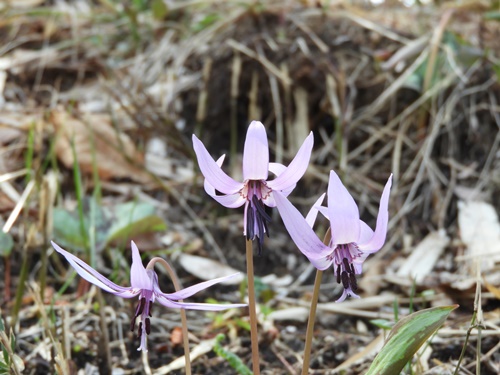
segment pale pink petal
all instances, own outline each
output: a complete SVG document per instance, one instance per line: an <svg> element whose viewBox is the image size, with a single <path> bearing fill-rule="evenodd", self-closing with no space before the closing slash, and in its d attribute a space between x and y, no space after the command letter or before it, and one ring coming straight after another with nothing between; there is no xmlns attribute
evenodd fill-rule
<svg viewBox="0 0 500 375"><path fill-rule="evenodd" d="M252 121L248 129L245 142L243 156L243 180L267 180L268 176L269 154L267 135L264 125L260 122L256 121Z"/></svg>
<svg viewBox="0 0 500 375"><path fill-rule="evenodd" d="M139 291L135 291L131 288L122 287L117 285L94 269L77 257L58 246L55 242L51 241L51 243L55 250L65 257L70 264L80 276L89 282L112 294L120 296L124 298L131 298L139 294Z"/></svg>
<svg viewBox="0 0 500 375"><path fill-rule="evenodd" d="M314 141L312 131L302 145L294 158L284 172L282 172L275 180L268 181L268 185L271 189L280 191L289 189L290 187L295 185L304 174L308 167Z"/></svg>
<svg viewBox="0 0 500 375"><path fill-rule="evenodd" d="M379 210L377 218L376 228L374 233L371 239L367 241L362 243L358 243L359 249L365 252L372 253L376 252L382 247L385 242L387 231L388 220L389 216L388 212L388 208L390 191L392 183L392 174L391 174L384 188L379 206Z"/></svg>
<svg viewBox="0 0 500 375"><path fill-rule="evenodd" d="M360 222L360 237L358 241L360 243L364 243L371 239L372 238L374 233L372 229L364 222L361 219Z"/></svg>
<svg viewBox="0 0 500 375"><path fill-rule="evenodd" d="M333 257L328 256L326 257L321 258L317 259L314 259L308 258L312 265L319 270L324 270L330 267L333 263Z"/></svg>
<svg viewBox="0 0 500 375"><path fill-rule="evenodd" d="M329 222L328 209L328 208L323 206L318 206L317 209Z"/></svg>
<svg viewBox="0 0 500 375"><path fill-rule="evenodd" d="M361 298L353 292L349 287L348 289L344 289L342 294L340 298L335 301L337 303L343 302L348 296L352 297L353 298Z"/></svg>
<svg viewBox="0 0 500 375"><path fill-rule="evenodd" d="M201 171L204 176L213 187L224 194L233 194L239 191L243 187L243 183L238 182L227 175L213 159L210 155L201 141L193 134L192 138L194 151L197 157L198 163Z"/></svg>
<svg viewBox="0 0 500 375"><path fill-rule="evenodd" d="M213 311L217 311L226 310L231 308L235 308L246 307L246 304L220 304L200 303L178 302L170 300L163 296L158 296L157 301L164 306L170 308L189 309L196 310Z"/></svg>
<svg viewBox="0 0 500 375"><path fill-rule="evenodd" d="M131 287L133 288L149 290L153 290L153 281L148 275L147 271L143 265L141 257L138 249L134 241L131 241L132 263L130 273L131 283Z"/></svg>
<svg viewBox="0 0 500 375"><path fill-rule="evenodd" d="M323 201L326 194L324 193L323 193L312 206L305 219L311 228L313 228L315 222L319 211L318 208L322 206L321 205Z"/></svg>
<svg viewBox="0 0 500 375"><path fill-rule="evenodd" d="M292 239L296 245L304 255L310 259L320 259L329 255L332 251L328 246L324 245L320 239L316 235L299 211L280 193L276 191L274 193L274 197L279 211L286 228Z"/></svg>
<svg viewBox="0 0 500 375"><path fill-rule="evenodd" d="M239 273L235 273L228 276L218 278L199 283L176 292L168 294L162 293L165 298L173 300L182 300L187 298L202 290L203 290L213 285L231 279L241 274Z"/></svg>
<svg viewBox="0 0 500 375"><path fill-rule="evenodd" d="M330 176L328 190L328 216L330 221L332 241L333 244L340 244L357 243L360 235L360 224L358 207L354 200L345 187L336 173L332 169Z"/></svg>
<svg viewBox="0 0 500 375"><path fill-rule="evenodd" d="M204 181L204 188L207 194L211 196L215 200L222 205L229 208L236 208L241 206L245 203L246 199L238 192L230 195L217 195L215 188L209 183L206 178ZM223 154L216 162L219 167L221 167L225 157Z"/></svg>
<svg viewBox="0 0 500 375"><path fill-rule="evenodd" d="M354 258L353 262L352 263L354 267L356 275L357 274L361 274L362 272L362 268L363 264L367 258L370 254L371 253L362 253L361 256Z"/></svg>
<svg viewBox="0 0 500 375"><path fill-rule="evenodd" d="M287 168L286 166L280 163L272 162L270 162L268 167L270 172L277 176L281 175Z"/></svg>

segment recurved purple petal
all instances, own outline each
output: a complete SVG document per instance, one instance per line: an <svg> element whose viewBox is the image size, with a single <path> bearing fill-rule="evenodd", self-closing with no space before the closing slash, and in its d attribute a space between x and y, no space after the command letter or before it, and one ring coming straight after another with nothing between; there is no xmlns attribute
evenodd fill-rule
<svg viewBox="0 0 500 375"><path fill-rule="evenodd" d="M258 121L252 121L248 129L245 141L243 156L243 176L244 180L267 180L268 176L269 154L267 134L264 125Z"/></svg>
<svg viewBox="0 0 500 375"><path fill-rule="evenodd" d="M393 175L391 174L384 188L380 202L379 209L375 231L371 239L364 243L359 243L358 245L359 249L365 252L372 253L376 252L382 247L385 242L387 232L388 218L389 218L388 209L390 191L392 184L392 179Z"/></svg>
<svg viewBox="0 0 500 375"><path fill-rule="evenodd" d="M207 194L211 196L215 200L222 205L229 208L235 208L239 207L244 204L246 200L239 192L229 195L217 195L215 188L209 183L206 178L204 181L204 188ZM225 157L223 154L216 162L219 167L221 167Z"/></svg>
<svg viewBox="0 0 500 375"><path fill-rule="evenodd" d="M357 243L360 235L360 224L358 207L353 198L347 190L336 173L332 170L330 174L328 190L328 216L330 221L332 241L333 244L340 244Z"/></svg>
<svg viewBox="0 0 500 375"><path fill-rule="evenodd" d="M312 206L305 219L308 224L312 229L316 220L319 209L317 208L321 207L321 205L323 201L326 194L324 193L323 193Z"/></svg>
<svg viewBox="0 0 500 375"><path fill-rule="evenodd" d="M170 300L163 296L159 296L157 299L158 302L164 306L171 308L189 309L196 310L213 311L217 311L226 310L232 308L246 307L246 304L218 304L200 303L178 302Z"/></svg>
<svg viewBox="0 0 500 375"><path fill-rule="evenodd" d="M217 190L224 194L233 194L239 191L243 187L243 183L237 182L226 174L214 160L210 155L201 141L193 134L192 138L194 151L195 151L200 169L207 181Z"/></svg>
<svg viewBox="0 0 500 375"><path fill-rule="evenodd" d="M360 220L360 236L358 242L362 244L368 242L373 236L374 232L364 221Z"/></svg>
<svg viewBox="0 0 500 375"><path fill-rule="evenodd" d="M269 165L269 171L273 173L277 177L281 175L287 168L287 167L280 163L276 163L270 162ZM281 193L286 197L293 191L297 184L293 184L291 185L285 189L281 190ZM273 202L273 205L269 204L269 206L273 207L277 206ZM269 183L271 181L268 181L268 185ZM273 201L274 202L274 198Z"/></svg>
<svg viewBox="0 0 500 375"><path fill-rule="evenodd" d="M130 288L122 287L117 285L108 279L77 257L58 246L55 242L51 241L51 243L54 249L66 258L66 259L75 270L82 278L108 292L125 298L131 298L137 295L139 293L134 291Z"/></svg>
<svg viewBox="0 0 500 375"><path fill-rule="evenodd" d="M330 257L328 256L317 259L314 259L308 258L312 265L319 270L324 270L328 268L333 264L333 259Z"/></svg>
<svg viewBox="0 0 500 375"><path fill-rule="evenodd" d="M321 240L316 235L299 211L280 193L276 191L274 195L278 210L287 230L295 244L306 257L310 259L320 259L326 256L332 252L330 248L323 244Z"/></svg>
<svg viewBox="0 0 500 375"><path fill-rule="evenodd" d="M170 300L182 300L187 298L213 285L218 283L223 282L241 274L239 273L235 273L228 276L218 278L199 283L176 292L167 294L165 293L161 293L164 297Z"/></svg>
<svg viewBox="0 0 500 375"><path fill-rule="evenodd" d="M134 241L131 241L132 264L130 272L131 286L132 288L149 290L153 290L153 282L143 265L139 250Z"/></svg>
<svg viewBox="0 0 500 375"><path fill-rule="evenodd" d="M284 172L280 174L277 178L268 182L268 186L272 189L281 191L295 185L304 174L308 166L314 141L312 131L305 140L294 158Z"/></svg>

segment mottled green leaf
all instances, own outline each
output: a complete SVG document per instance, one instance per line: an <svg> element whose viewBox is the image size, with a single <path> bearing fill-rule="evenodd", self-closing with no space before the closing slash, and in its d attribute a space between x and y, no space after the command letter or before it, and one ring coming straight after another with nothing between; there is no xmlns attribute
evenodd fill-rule
<svg viewBox="0 0 500 375"><path fill-rule="evenodd" d="M385 330L389 330L393 328L394 326L394 322L386 320L387 319L372 319L374 320L370 320L370 323L376 326Z"/></svg>
<svg viewBox="0 0 500 375"><path fill-rule="evenodd" d="M159 217L155 215L155 207L149 203L139 202L130 202L108 207L101 207L92 197L85 200L83 209L84 213L84 227L87 232L91 229L95 231L95 239L97 248L102 249L113 240L121 240L126 241L133 237L138 235L166 229L165 222ZM59 208L55 208L53 213L54 233L54 240L62 246L81 251L85 250L86 239L82 237L80 226L80 219L77 211L69 211Z"/></svg>
<svg viewBox="0 0 500 375"><path fill-rule="evenodd" d="M155 207L148 203L130 202L118 205L114 208L112 213L113 219L111 226L108 233L106 242L108 243L115 240L127 240L135 236L146 233L149 233L166 229L166 224L161 218L155 215Z"/></svg>
<svg viewBox="0 0 500 375"><path fill-rule="evenodd" d="M11 235L0 230L0 256L6 257L9 256L12 250L14 243Z"/></svg>
<svg viewBox="0 0 500 375"><path fill-rule="evenodd" d="M398 321L391 331L383 348L375 358L366 375L388 375L399 374L403 368L411 359L416 352L426 341L444 322L452 310L458 307L458 305L431 308L419 311L409 315Z"/></svg>

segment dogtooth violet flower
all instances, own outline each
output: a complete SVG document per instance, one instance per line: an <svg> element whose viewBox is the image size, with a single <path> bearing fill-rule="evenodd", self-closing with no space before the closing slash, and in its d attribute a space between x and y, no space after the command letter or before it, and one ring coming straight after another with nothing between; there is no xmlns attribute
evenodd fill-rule
<svg viewBox="0 0 500 375"><path fill-rule="evenodd" d="M206 192L219 203L228 208L236 208L244 205L244 234L249 241L258 238L259 254L261 253L265 232L268 236L268 223L272 220L265 210L265 206L275 207L274 192L278 191L285 196L289 195L305 172L308 166L314 140L312 132L307 137L288 167L281 164L269 162L269 152L267 135L264 125L258 121L252 121L247 131L244 147L242 168L243 176L243 182L236 181L225 173L221 168L225 155L222 155L216 162L211 156L201 141L194 134L192 137L194 150L196 154L200 169L205 178L204 187ZM277 177L269 181L268 177L269 171Z"/></svg>
<svg viewBox="0 0 500 375"><path fill-rule="evenodd" d="M114 295L125 298L129 298L138 297L139 302L136 309L134 317L131 322L131 331L135 331L135 323L138 316L140 321L138 329L138 336L141 340L139 350L147 351L146 336L150 334L151 326L150 316L152 317L151 311L153 303L156 301L162 305L171 308L216 311L237 307L244 307L248 305L244 304L218 304L198 303L178 302L189 297L196 293L213 285L224 281L238 275L238 273L224 277L218 278L200 283L173 293L164 293L160 290L158 282L158 276L152 268L154 265L154 258L145 269L142 263L139 251L135 243L131 241L132 257L132 263L130 273L131 287L124 287L117 285L108 279L77 257L63 249L55 243L51 242L54 249L66 258L66 259L80 276L89 282Z"/></svg>
<svg viewBox="0 0 500 375"><path fill-rule="evenodd" d="M378 251L385 243L388 221L388 207L390 190L392 182L392 173L385 185L380 202L375 231L359 218L359 208L335 172L331 170L329 179L328 192L328 207L320 207L324 195L318 200L313 208L322 213L330 221L331 240L326 246L317 236L312 229L317 213L309 213L305 220L299 211L282 195L276 194L275 199L286 228L295 244L317 269L324 270L332 266L338 283L344 287L342 295L336 302L342 302L348 296L359 298L355 293L357 287L356 274L361 274L363 263L369 255Z"/></svg>

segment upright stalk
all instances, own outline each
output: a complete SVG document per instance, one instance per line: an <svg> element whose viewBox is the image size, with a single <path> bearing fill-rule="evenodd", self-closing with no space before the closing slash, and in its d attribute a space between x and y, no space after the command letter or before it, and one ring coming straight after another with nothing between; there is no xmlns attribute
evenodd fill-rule
<svg viewBox="0 0 500 375"><path fill-rule="evenodd" d="M250 319L251 337L252 361L252 367L254 375L260 375L259 352L257 323L256 304L254 280L253 253L252 241L247 239L246 242L246 258L247 268L248 288L249 310Z"/></svg>
<svg viewBox="0 0 500 375"><path fill-rule="evenodd" d="M186 375L191 375L191 370L190 353L188 333L187 320L185 309L180 309L182 331L184 352L185 352L185 371ZM154 257L148 264L146 268L149 269L153 269L156 262L158 262L165 267L174 285L176 292L182 289L178 278L174 270L167 261L159 257ZM180 299L179 302L183 302Z"/></svg>
<svg viewBox="0 0 500 375"><path fill-rule="evenodd" d="M312 344L312 340L314 329L315 319L317 307L317 303L319 298L319 294L323 271L317 270L315 278L314 286L309 315L307 328L304 352L304 357L302 371L301 375L308 375L309 369L310 359ZM329 228L324 238L323 243L326 245L328 245L331 239L331 233Z"/></svg>
<svg viewBox="0 0 500 375"><path fill-rule="evenodd" d="M316 311L320 288L323 271L317 270L315 278L313 293L310 309L308 322L306 334L306 338L304 352L304 358L302 371L301 375L307 375L309 370L310 358L314 328Z"/></svg>

